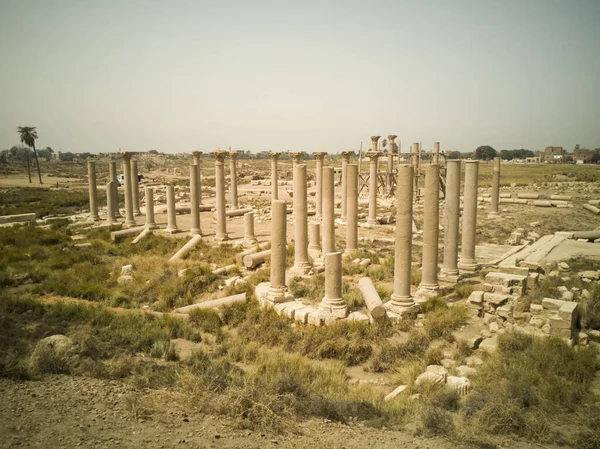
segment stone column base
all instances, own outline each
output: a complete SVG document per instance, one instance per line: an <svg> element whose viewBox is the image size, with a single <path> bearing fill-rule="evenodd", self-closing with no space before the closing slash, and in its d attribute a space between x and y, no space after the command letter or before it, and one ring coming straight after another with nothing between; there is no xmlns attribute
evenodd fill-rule
<svg viewBox="0 0 600 449"><path fill-rule="evenodd" d="M418 287L417 289L416 296L421 297L427 298L432 297L438 294L439 292L439 284L432 285L430 284L425 284L421 283Z"/></svg>
<svg viewBox="0 0 600 449"><path fill-rule="evenodd" d="M202 235L201 230L198 228L193 228L189 230L190 235Z"/></svg>
<svg viewBox="0 0 600 449"><path fill-rule="evenodd" d="M214 238L214 241L217 242L223 242L229 240L227 233L217 233Z"/></svg>
<svg viewBox="0 0 600 449"><path fill-rule="evenodd" d="M151 223L153 224L148 224L144 225L144 228L147 229L152 230L159 229L159 225L155 223Z"/></svg>
<svg viewBox="0 0 600 449"><path fill-rule="evenodd" d="M168 226L164 231L164 232L169 234L173 234L181 232L179 228L175 227L170 227Z"/></svg>
<svg viewBox="0 0 600 449"><path fill-rule="evenodd" d="M473 273L478 270L479 266L476 260L460 260L458 263L458 267L460 271L463 271L469 273Z"/></svg>
<svg viewBox="0 0 600 449"><path fill-rule="evenodd" d="M385 303L384 306L388 311L399 316L401 318L407 318L416 317L420 310L420 306L414 302L412 297L399 298L392 295L391 300Z"/></svg>
<svg viewBox="0 0 600 449"><path fill-rule="evenodd" d="M255 294L262 306L268 305L272 305L285 302L292 301L295 299L287 287L272 287L269 282L265 282L257 285L255 289Z"/></svg>
<svg viewBox="0 0 600 449"><path fill-rule="evenodd" d="M140 211L134 211L134 216L140 216L142 215Z"/></svg>
<svg viewBox="0 0 600 449"><path fill-rule="evenodd" d="M342 298L335 299L323 298L321 302L318 307L319 313L320 316L326 319L329 318L341 319L345 318L348 314L348 310L347 306L345 302Z"/></svg>
<svg viewBox="0 0 600 449"><path fill-rule="evenodd" d="M458 270L444 272L444 271L443 267L442 270L438 275L438 280L445 282L452 283L456 283L462 280L463 276L459 274Z"/></svg>
<svg viewBox="0 0 600 449"><path fill-rule="evenodd" d="M303 276L307 274L308 274L312 267L311 267L310 263L306 262L302 263L296 264L290 268L289 273L292 276Z"/></svg>
<svg viewBox="0 0 600 449"><path fill-rule="evenodd" d="M124 229L125 228L137 227L138 226L135 221L131 221L129 222L125 221L125 223L123 225Z"/></svg>

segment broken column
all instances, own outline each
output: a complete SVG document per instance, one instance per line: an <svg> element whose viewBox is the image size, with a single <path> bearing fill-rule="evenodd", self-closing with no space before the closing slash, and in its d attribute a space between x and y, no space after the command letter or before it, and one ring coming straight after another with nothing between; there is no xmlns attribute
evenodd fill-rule
<svg viewBox="0 0 600 449"><path fill-rule="evenodd" d="M419 288L419 293L424 296L430 296L436 293L439 287L437 273L438 275L438 247L439 225L439 165L432 164L426 167L425 172L425 188L424 211L423 240L422 259L422 279Z"/></svg>
<svg viewBox="0 0 600 449"><path fill-rule="evenodd" d="M173 185L169 185L166 187L167 205L167 226L165 231L169 233L175 233L179 231L176 222L176 210L175 189Z"/></svg>
<svg viewBox="0 0 600 449"><path fill-rule="evenodd" d="M270 283L265 299L272 303L276 303L283 302L291 298L291 296L285 282L286 258L286 231L287 219L286 202L281 200L276 200L272 202L271 252Z"/></svg>
<svg viewBox="0 0 600 449"><path fill-rule="evenodd" d="M358 166L354 164L349 164L347 167L347 212L346 235L346 244L345 253L347 254L358 249L358 170Z"/></svg>
<svg viewBox="0 0 600 449"><path fill-rule="evenodd" d="M154 229L159 228L155 221L154 211L154 207L153 188L146 185L145 190L145 196L146 210L145 217L146 219L144 228L149 229Z"/></svg>
<svg viewBox="0 0 600 449"><path fill-rule="evenodd" d="M347 179L347 167L349 163L352 152L350 151L341 151L342 161L342 180L341 187L342 191L341 214L341 219L344 223L347 219L347 188L348 184Z"/></svg>
<svg viewBox="0 0 600 449"><path fill-rule="evenodd" d="M139 203L139 188L138 165L138 161L135 159L131 159L130 163L131 165L131 185L133 205L133 210L134 216L140 216L141 214Z"/></svg>
<svg viewBox="0 0 600 449"><path fill-rule="evenodd" d="M252 245L256 243L256 238L254 230L254 212L252 211L244 214L244 245L249 246L247 245Z"/></svg>
<svg viewBox="0 0 600 449"><path fill-rule="evenodd" d="M90 214L90 219L96 221L100 219L98 214L97 195L96 172L96 168L95 161L88 161L88 176L89 192ZM107 214L111 216L111 211L107 209Z"/></svg>
<svg viewBox="0 0 600 449"><path fill-rule="evenodd" d="M124 226L135 226L134 212L133 203L132 182L131 169L131 154L126 152L123 156L123 165L122 163L124 179L125 197L125 207L126 213Z"/></svg>
<svg viewBox="0 0 600 449"><path fill-rule="evenodd" d="M309 225L309 242L308 251L310 256L314 259L320 257L321 253L321 222L310 222Z"/></svg>
<svg viewBox="0 0 600 449"><path fill-rule="evenodd" d="M271 172L272 194L272 199L273 201L278 199L278 160L280 153L274 152L270 152L271 166Z"/></svg>
<svg viewBox="0 0 600 449"><path fill-rule="evenodd" d="M197 176L198 182L197 188L198 196L198 202L200 206L202 203L202 199L201 178L201 156L202 152L198 151L194 151L193 154L193 165L197 165L198 174L198 178Z"/></svg>
<svg viewBox="0 0 600 449"><path fill-rule="evenodd" d="M402 316L417 314L419 308L415 303L411 295L412 232L413 220L413 188L414 168L409 165L398 165L396 194L397 202L395 237L394 276L394 291L389 302L384 305L392 312Z"/></svg>
<svg viewBox="0 0 600 449"><path fill-rule="evenodd" d="M323 209L322 232L322 240L323 238L322 248L323 254L335 252L335 218L334 209L335 205L334 196L334 171L333 167L323 167Z"/></svg>
<svg viewBox="0 0 600 449"><path fill-rule="evenodd" d="M366 154L370 159L369 195L369 213L367 223L372 226L378 225L377 216L377 183L378 185L377 161L380 154L377 151L377 141L381 136L372 136L372 150Z"/></svg>
<svg viewBox="0 0 600 449"><path fill-rule="evenodd" d="M230 166L231 188L231 205L232 209L238 209L238 200L237 177L237 160L239 155L239 151L229 151L230 159Z"/></svg>
<svg viewBox="0 0 600 449"><path fill-rule="evenodd" d="M119 218L121 217L118 204L119 203L118 190L117 167L116 161L112 160L109 163L109 176L110 182L113 182L112 186L113 192L114 203L113 218Z"/></svg>
<svg viewBox="0 0 600 449"><path fill-rule="evenodd" d="M395 141L397 137L396 135L388 135L388 144L387 142L388 150L387 154L386 187L386 195L390 195L391 193L392 180L394 163Z"/></svg>
<svg viewBox="0 0 600 449"><path fill-rule="evenodd" d="M321 220L322 216L322 205L323 183L323 164L326 153L322 152L313 152L316 162L316 218Z"/></svg>
<svg viewBox="0 0 600 449"><path fill-rule="evenodd" d="M296 166L294 176L294 213L295 217L294 226L295 254L294 261L294 265L291 270L295 275L303 275L309 272L311 266L309 261L308 250L307 199L307 180L306 165L300 164Z"/></svg>
<svg viewBox="0 0 600 449"><path fill-rule="evenodd" d="M217 226L215 238L217 242L228 240L226 229L225 179L224 168L224 162L227 152L218 150L212 153L215 159L216 207Z"/></svg>
<svg viewBox="0 0 600 449"><path fill-rule="evenodd" d="M107 208L107 222L109 225L116 224L117 222L113 212L115 207L116 200L114 190L114 181L109 181L106 186Z"/></svg>
<svg viewBox="0 0 600 449"><path fill-rule="evenodd" d="M439 164L440 143L441 142L434 142L434 145L432 159L432 164Z"/></svg>
<svg viewBox="0 0 600 449"><path fill-rule="evenodd" d="M341 252L330 252L325 254L325 295L319 306L320 315L325 318L330 318L341 319L347 316L348 310L347 306L342 297L342 256Z"/></svg>
<svg viewBox="0 0 600 449"><path fill-rule="evenodd" d="M446 184L445 197L444 220L444 247L443 262L440 275L440 279L449 282L457 282L459 279L459 273L457 265L458 259L459 224L460 212L460 184L461 160L448 160L446 164Z"/></svg>
<svg viewBox="0 0 600 449"><path fill-rule="evenodd" d="M491 215L498 215L499 209L499 200L500 182L500 178L501 158L496 156L493 160L493 175L492 182L491 205Z"/></svg>
<svg viewBox="0 0 600 449"><path fill-rule="evenodd" d="M198 177L199 171L197 165L190 165L190 200L191 222L190 235L201 235L200 220L200 213L198 197Z"/></svg>
<svg viewBox="0 0 600 449"><path fill-rule="evenodd" d="M467 160L465 164L464 201L463 209L462 232L461 248L460 259L458 265L459 270L467 272L474 272L477 268L477 263L475 255L476 239L477 205L478 171L479 161L475 160Z"/></svg>

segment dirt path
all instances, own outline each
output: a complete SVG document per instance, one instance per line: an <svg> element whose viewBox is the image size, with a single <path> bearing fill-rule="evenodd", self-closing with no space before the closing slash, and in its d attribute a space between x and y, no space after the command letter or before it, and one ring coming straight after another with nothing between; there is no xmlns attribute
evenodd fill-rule
<svg viewBox="0 0 600 449"><path fill-rule="evenodd" d="M141 391L121 382L60 375L46 377L42 380L22 382L0 379L0 448L115 448L267 448L271 447L292 448L383 448L389 447L443 449L469 447L437 438L414 437L409 431L394 431L368 428L359 424L345 425L319 420L307 421L299 425L300 434L282 436L235 428L224 421L210 416L188 415L179 407L177 394L166 391ZM541 446L511 441L505 447L527 449Z"/></svg>

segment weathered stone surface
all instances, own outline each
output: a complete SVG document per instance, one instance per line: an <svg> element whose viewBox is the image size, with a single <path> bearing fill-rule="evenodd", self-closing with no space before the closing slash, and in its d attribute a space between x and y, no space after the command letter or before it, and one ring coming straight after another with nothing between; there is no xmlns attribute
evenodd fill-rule
<svg viewBox="0 0 600 449"><path fill-rule="evenodd" d="M563 305L567 303L567 301L551 298L543 298L542 303L542 307L546 310L559 310Z"/></svg>
<svg viewBox="0 0 600 449"><path fill-rule="evenodd" d="M484 297L484 292L482 291L473 291L468 298L469 302L478 304L483 303Z"/></svg>
<svg viewBox="0 0 600 449"><path fill-rule="evenodd" d="M456 368L456 372L459 376L463 377L467 377L475 375L478 371L476 369L466 365L462 365Z"/></svg>
<svg viewBox="0 0 600 449"><path fill-rule="evenodd" d="M492 284L501 285L508 287L516 286L521 287L526 287L527 275L523 275L513 274L498 272L491 272L486 275L485 279L488 283Z"/></svg>
<svg viewBox="0 0 600 449"><path fill-rule="evenodd" d="M470 391L472 386L471 387L471 382L468 378L464 377L454 376L448 376L446 382L447 388L457 392L459 396L463 396L467 395Z"/></svg>
<svg viewBox="0 0 600 449"><path fill-rule="evenodd" d="M495 352L497 348L497 334L492 337L484 340L480 343L479 348L484 350L488 352Z"/></svg>
<svg viewBox="0 0 600 449"><path fill-rule="evenodd" d="M496 293L485 293L484 296L484 301L487 303L492 305L496 307L500 306L506 303L510 298L510 296L506 294Z"/></svg>
<svg viewBox="0 0 600 449"><path fill-rule="evenodd" d="M419 375L415 381L416 386L422 385L424 383L429 382L437 385L441 385L445 384L448 372L443 366L437 365L430 365L425 372Z"/></svg>
<svg viewBox="0 0 600 449"><path fill-rule="evenodd" d="M460 330L454 332L454 337L456 341L461 341L465 343L469 348L473 349L477 349L477 348L482 340L483 339L478 330L471 328L467 328Z"/></svg>

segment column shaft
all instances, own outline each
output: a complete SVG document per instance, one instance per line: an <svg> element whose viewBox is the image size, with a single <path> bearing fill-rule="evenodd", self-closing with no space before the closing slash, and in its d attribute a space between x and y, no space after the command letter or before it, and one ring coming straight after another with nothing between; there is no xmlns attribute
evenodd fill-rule
<svg viewBox="0 0 600 449"><path fill-rule="evenodd" d="M125 158L123 162L124 185L125 189L125 207L126 213L124 226L134 226L135 224L133 202L131 166L129 158Z"/></svg>
<svg viewBox="0 0 600 449"><path fill-rule="evenodd" d="M439 165L432 164L426 167L425 172L425 190L424 213L423 244L422 280L420 286L422 290L435 291L438 287L438 248L439 226Z"/></svg>
<svg viewBox="0 0 600 449"><path fill-rule="evenodd" d="M232 209L239 209L238 202L237 175L237 152L231 152L230 166L231 188L231 200L232 206L231 204Z"/></svg>
<svg viewBox="0 0 600 449"><path fill-rule="evenodd" d="M491 209L491 214L498 214L499 210L499 199L500 181L500 177L501 161L500 157L495 157L493 161L493 173L492 186Z"/></svg>
<svg viewBox="0 0 600 449"><path fill-rule="evenodd" d="M217 227L215 239L217 241L223 241L228 239L226 228L225 180L224 169L224 162L225 154L220 152L215 152L215 164L216 196L216 205Z"/></svg>
<svg viewBox="0 0 600 449"><path fill-rule="evenodd" d="M271 154L271 170L272 192L272 199L273 201L278 199L278 154Z"/></svg>
<svg viewBox="0 0 600 449"><path fill-rule="evenodd" d="M254 212L249 212L244 215L244 245L248 245L256 243L256 238L254 230Z"/></svg>
<svg viewBox="0 0 600 449"><path fill-rule="evenodd" d="M347 306L342 297L342 254L338 252L325 253L325 295L319 306L320 311L322 316L326 318L332 318L336 319L345 318L348 312Z"/></svg>
<svg viewBox="0 0 600 449"><path fill-rule="evenodd" d="M342 186L341 184L342 191L341 214L341 220L346 222L347 218L347 199L348 191L347 193L348 185L348 180L347 169L349 162L350 156L350 152L342 152Z"/></svg>
<svg viewBox="0 0 600 449"><path fill-rule="evenodd" d="M150 229L154 229L158 227L155 221L154 210L154 200L153 193L154 191L152 187L145 186L145 196L146 212L145 217L146 219L145 224L145 228Z"/></svg>
<svg viewBox="0 0 600 449"><path fill-rule="evenodd" d="M271 241L271 257L270 278L269 299L274 302L277 302L285 299L285 295L286 285L285 281L286 259L286 231L287 219L286 202L281 200L276 200L272 202L272 218Z"/></svg>
<svg viewBox="0 0 600 449"><path fill-rule="evenodd" d="M166 189L167 199L167 226L166 231L172 233L178 232L178 228L176 222L176 210L175 189L173 185L168 185Z"/></svg>
<svg viewBox="0 0 600 449"><path fill-rule="evenodd" d="M321 220L323 211L322 205L323 185L323 166L324 154L320 153L315 154L316 160L316 218Z"/></svg>
<svg viewBox="0 0 600 449"><path fill-rule="evenodd" d="M322 226L323 242L322 246L324 254L331 252L335 252L335 240L334 191L334 172L333 167L324 167L323 170L323 222Z"/></svg>
<svg viewBox="0 0 600 449"><path fill-rule="evenodd" d="M378 158L376 154L370 154L370 167L369 190L369 209L368 224L373 225L378 225L377 214L377 185L378 181L377 176L377 160Z"/></svg>
<svg viewBox="0 0 600 449"><path fill-rule="evenodd" d="M89 192L90 214L90 219L95 221L99 220L97 200L97 195L96 172L96 165L95 161L88 161L88 174ZM110 215L111 211L107 209L107 214Z"/></svg>
<svg viewBox="0 0 600 449"><path fill-rule="evenodd" d="M476 237L477 207L478 169L479 165L479 161L465 161L465 168L464 200L463 213L461 248L460 260L457 267L462 271L471 272L477 270L477 262L475 257Z"/></svg>
<svg viewBox="0 0 600 449"><path fill-rule="evenodd" d="M107 207L107 223L110 224L116 223L116 220L114 216L114 210L116 200L114 190L115 181L109 181L106 185Z"/></svg>
<svg viewBox="0 0 600 449"><path fill-rule="evenodd" d="M197 165L190 165L190 192L191 214L191 222L190 235L201 235L200 220L200 215L198 195L198 169Z"/></svg>
<svg viewBox="0 0 600 449"><path fill-rule="evenodd" d="M133 159L131 161L132 199L133 199L133 208L134 216L138 216L142 214L141 213L139 203L139 189L138 166L138 161Z"/></svg>
<svg viewBox="0 0 600 449"><path fill-rule="evenodd" d="M434 142L433 156L432 161L433 164L439 164L440 143L441 142Z"/></svg>
<svg viewBox="0 0 600 449"><path fill-rule="evenodd" d="M305 274L310 268L308 252L307 195L307 178L306 165L302 164L298 164L295 168L294 177L294 211L295 219L294 223L295 245L295 258L293 270L297 273Z"/></svg>
<svg viewBox="0 0 600 449"><path fill-rule="evenodd" d="M113 182L112 186L114 202L113 200L113 211L112 209L113 218L120 218L121 216L119 212L119 204L118 189L117 166L116 161L109 161L109 177L111 182Z"/></svg>
<svg viewBox="0 0 600 449"><path fill-rule="evenodd" d="M347 167L347 212L346 235L346 244L345 253L349 253L358 249L358 170L358 166L350 163Z"/></svg>
<svg viewBox="0 0 600 449"><path fill-rule="evenodd" d="M453 281L457 281L458 271L457 263L458 259L459 224L460 212L460 184L461 160L448 160L446 164L446 183L445 198L444 221L444 251L442 273L444 280Z"/></svg>

